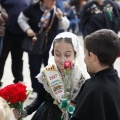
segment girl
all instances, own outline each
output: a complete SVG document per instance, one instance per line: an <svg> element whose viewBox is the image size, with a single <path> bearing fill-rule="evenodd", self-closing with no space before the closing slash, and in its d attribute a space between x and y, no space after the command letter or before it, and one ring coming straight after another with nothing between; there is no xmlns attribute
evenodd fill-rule
<svg viewBox="0 0 120 120"><path fill-rule="evenodd" d="M87 72L85 64L83 58L84 58L84 54L78 38L75 34L68 32L65 32L58 34L55 38L52 44L51 48L49 52L49 57L48 64L43 70L40 74L37 75L37 77L40 83L39 92L37 97L31 105L26 106L23 112L23 117L24 117L32 113L36 110L37 110L36 114L33 116L32 120L56 120L61 120L62 111L59 108L60 101L63 99L63 95L62 98L60 93L59 96L58 96L53 93L55 93L57 88L61 86L65 89L69 88L69 87L66 83L65 75L64 70L64 62L67 61L72 61L73 66L72 67L71 73L70 80L72 80L71 88L70 89L71 91L69 92L72 97L71 100L76 96L80 89L82 84L86 81L85 80L89 78L89 74ZM50 79L51 81L58 75L60 76L55 80L59 80L61 77L61 83L63 84L57 83L59 84L54 91L52 91L53 83L49 84L49 78L52 78ZM18 118L18 112L14 110L15 117ZM66 113L66 116L64 119L68 120L66 117L68 117ZM51 74L47 74L47 72L51 72ZM51 68L54 68L54 70L51 70ZM53 77L48 77L51 76ZM67 93L62 93L65 94Z"/></svg>

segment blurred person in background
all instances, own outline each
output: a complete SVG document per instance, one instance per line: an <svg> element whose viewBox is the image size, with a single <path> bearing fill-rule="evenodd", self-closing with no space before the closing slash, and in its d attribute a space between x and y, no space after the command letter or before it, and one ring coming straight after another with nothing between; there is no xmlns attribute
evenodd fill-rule
<svg viewBox="0 0 120 120"><path fill-rule="evenodd" d="M118 33L118 27L119 29L118 23L119 15L119 11L117 6L115 2L111 0L92 0L94 1L90 1L83 6L81 13L81 17L82 33L83 37L84 37L90 34L91 33L96 31L100 29L110 29L117 33Z"/></svg>
<svg viewBox="0 0 120 120"><path fill-rule="evenodd" d="M50 23L53 15L54 8L56 4L56 0L39 0L37 3L29 6L24 10L21 13L18 19L18 22L23 31L28 35L26 36L32 37L36 36L36 33L38 33L42 27L43 30L46 30ZM41 54L38 53L34 54L28 54L29 58L29 62L30 74L33 91L29 96L29 98L36 98L37 96L39 85L39 83L37 79L35 78L38 73L40 72L41 64L43 63L45 67L48 63L48 60L50 47L54 38L58 33L58 29L59 25L62 29L67 29L69 26L69 21L65 15L64 17L62 11L58 8L56 8L55 15L55 17L53 23L49 32L47 33L48 35L47 49ZM48 20L44 19L42 23L39 22L43 19L44 16ZM45 13L46 11L47 9L47 13Z"/></svg>
<svg viewBox="0 0 120 120"><path fill-rule="evenodd" d="M114 0L118 7L119 12L120 14L120 0ZM120 17L119 19L119 26L120 26ZM119 27L119 31L120 31L120 27Z"/></svg>
<svg viewBox="0 0 120 120"><path fill-rule="evenodd" d="M3 37L5 33L5 23L8 18L8 14L6 13L5 9L2 8L0 4L0 56L1 54L3 43Z"/></svg>
<svg viewBox="0 0 120 120"><path fill-rule="evenodd" d="M56 7L61 9L62 12L64 12L64 8L63 1L59 0L56 0ZM38 2L40 0L33 0L34 3Z"/></svg>
<svg viewBox="0 0 120 120"><path fill-rule="evenodd" d="M0 58L0 86L2 86L2 84L1 80L3 75L5 63L8 56L9 52L11 52L12 66L12 71L14 79L14 83L22 82L23 80L23 73L22 75L23 67L23 61L22 59L23 55L23 51L21 47L23 40L25 36L25 33L22 31L17 22L18 17L21 11L23 10L34 1L30 0L22 0L18 1L14 0L0 0L0 2L1 6L5 9L9 17L6 23L5 35L3 39L3 47Z"/></svg>
<svg viewBox="0 0 120 120"><path fill-rule="evenodd" d="M61 0L56 0L56 7L61 9L62 12L64 12L64 8L63 1Z"/></svg>
<svg viewBox="0 0 120 120"><path fill-rule="evenodd" d="M76 7L75 6L71 6L69 2L65 1L64 0L64 4L65 12L64 13L70 21L70 25L68 29L68 31L70 31L74 33L78 33L79 29L78 30L79 26L79 22L76 10Z"/></svg>
<svg viewBox="0 0 120 120"><path fill-rule="evenodd" d="M69 1L67 0L65 0L67 4L68 3L69 3L69 8L70 9L68 13L68 17L71 21L70 29L71 27L72 29L72 31L79 35L81 35L81 10L84 4L85 5L87 2L87 0L69 0L70 1L68 2Z"/></svg>

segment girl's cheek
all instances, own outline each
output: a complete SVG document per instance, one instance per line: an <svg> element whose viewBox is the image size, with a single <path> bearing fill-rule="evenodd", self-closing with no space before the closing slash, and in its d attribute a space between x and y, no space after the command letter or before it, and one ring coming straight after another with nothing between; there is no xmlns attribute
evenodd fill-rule
<svg viewBox="0 0 120 120"><path fill-rule="evenodd" d="M66 61L74 61L75 57L66 57Z"/></svg>
<svg viewBox="0 0 120 120"><path fill-rule="evenodd" d="M54 61L59 61L61 59L58 57L53 58L56 60Z"/></svg>

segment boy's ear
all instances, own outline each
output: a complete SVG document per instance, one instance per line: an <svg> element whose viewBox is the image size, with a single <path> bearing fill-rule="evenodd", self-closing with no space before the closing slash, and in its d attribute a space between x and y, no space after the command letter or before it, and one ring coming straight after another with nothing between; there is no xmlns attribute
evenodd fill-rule
<svg viewBox="0 0 120 120"><path fill-rule="evenodd" d="M91 51L89 57L90 55L90 62L92 62L92 63L96 61L97 60L97 56L93 53Z"/></svg>

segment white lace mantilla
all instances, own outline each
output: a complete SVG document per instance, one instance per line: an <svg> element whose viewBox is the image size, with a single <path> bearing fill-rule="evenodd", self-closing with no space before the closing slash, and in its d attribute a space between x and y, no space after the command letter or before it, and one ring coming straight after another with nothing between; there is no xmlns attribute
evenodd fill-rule
<svg viewBox="0 0 120 120"><path fill-rule="evenodd" d="M74 69L72 71L72 76L71 76L74 81L73 84L73 90L72 99L75 98L80 89L82 84L85 82L85 78L83 76L81 72L77 66L74 66ZM47 82L47 80L43 72L42 72L38 74L36 78L38 78L38 81L42 84L43 84L44 89L51 95L54 100L54 97L52 93L52 91L50 87ZM52 66L46 66L44 70L47 68L50 68Z"/></svg>

